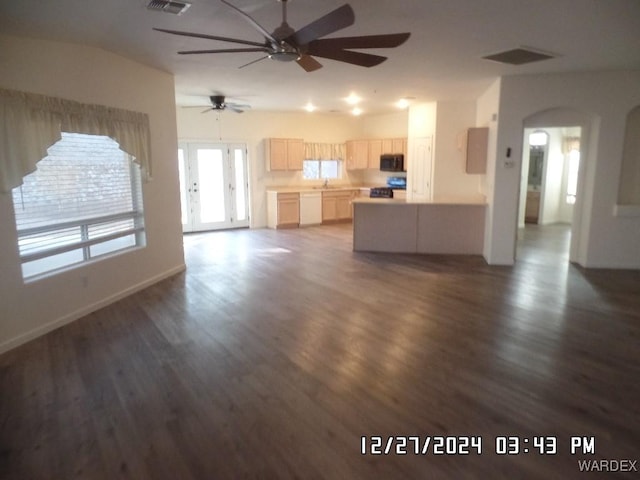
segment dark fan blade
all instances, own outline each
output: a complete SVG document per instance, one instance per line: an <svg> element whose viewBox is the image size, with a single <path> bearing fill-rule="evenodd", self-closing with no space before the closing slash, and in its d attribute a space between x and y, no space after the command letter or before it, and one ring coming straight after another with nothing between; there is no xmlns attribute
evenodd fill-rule
<svg viewBox="0 0 640 480"><path fill-rule="evenodd" d="M249 15L232 4L225 0L219 0L223 3L227 5L233 9L246 19L252 26L256 29L273 45L278 45L279 42L272 36L272 34L265 29L259 24Z"/></svg>
<svg viewBox="0 0 640 480"><path fill-rule="evenodd" d="M251 107L250 105L246 104L241 104L233 102L229 103L225 103L225 104L227 107L231 107L239 109L250 109Z"/></svg>
<svg viewBox="0 0 640 480"><path fill-rule="evenodd" d="M347 3L304 27L285 39L286 43L291 43L298 46L307 44L315 40L349 26L355 22L355 15L353 10Z"/></svg>
<svg viewBox="0 0 640 480"><path fill-rule="evenodd" d="M372 67L378 65L386 60L387 57L346 50L321 50L317 52L310 48L307 53L312 55L339 61L365 67Z"/></svg>
<svg viewBox="0 0 640 480"><path fill-rule="evenodd" d="M241 44L254 46L259 47L264 47L268 44L244 40L203 34L188 32L179 31L157 28L153 28L154 30L171 34L190 37L199 38L222 41Z"/></svg>
<svg viewBox="0 0 640 480"><path fill-rule="evenodd" d="M224 106L228 109L233 111L237 113L243 113L244 111L238 106L231 104L227 104ZM245 107L249 107L247 106L243 106L243 108Z"/></svg>
<svg viewBox="0 0 640 480"><path fill-rule="evenodd" d="M202 54L225 53L248 52L269 52L269 49L265 48L248 48L226 49L202 50L182 51L176 52L181 55L192 54Z"/></svg>
<svg viewBox="0 0 640 480"><path fill-rule="evenodd" d="M298 65L299 65L307 72L311 72L322 68L322 64L309 55L302 55L297 61Z"/></svg>
<svg viewBox="0 0 640 480"><path fill-rule="evenodd" d="M400 33L396 34L389 34L349 37L340 37L315 40L309 44L309 48L313 48L317 51L326 50L362 49L375 48L392 48L400 46L410 37L410 33Z"/></svg>

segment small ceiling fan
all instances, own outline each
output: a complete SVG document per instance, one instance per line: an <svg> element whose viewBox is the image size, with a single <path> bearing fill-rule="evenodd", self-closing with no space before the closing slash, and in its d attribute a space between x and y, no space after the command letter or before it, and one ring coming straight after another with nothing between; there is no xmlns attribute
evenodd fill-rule
<svg viewBox="0 0 640 480"><path fill-rule="evenodd" d="M219 0L241 15L257 30L264 36L264 43L219 36L156 28L154 30L176 35L207 39L239 44L248 46L243 48L179 51L181 55L194 54L260 52L267 55L242 66L242 68L267 58L285 62L296 61L305 71L311 72L323 67L313 56L320 57L365 67L373 67L385 61L388 57L355 51L360 49L383 48L393 48L401 45L409 38L410 33L387 34L331 38L320 38L352 25L355 21L355 14L350 5L346 4L336 9L296 31L287 22L287 4L289 0L279 0L282 4L282 24L271 33L265 29L249 15L226 0Z"/></svg>
<svg viewBox="0 0 640 480"><path fill-rule="evenodd" d="M206 109L201 113L205 113L211 111L223 111L228 109L237 113L243 113L245 109L249 109L252 107L247 104L242 104L230 102L226 102L225 95L210 95L209 99L211 103L211 107ZM201 106L199 107L186 107L189 108L202 108Z"/></svg>

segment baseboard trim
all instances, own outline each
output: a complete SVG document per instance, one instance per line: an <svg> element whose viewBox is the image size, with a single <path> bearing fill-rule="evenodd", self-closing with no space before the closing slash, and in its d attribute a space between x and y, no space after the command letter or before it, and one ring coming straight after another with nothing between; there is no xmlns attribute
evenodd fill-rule
<svg viewBox="0 0 640 480"><path fill-rule="evenodd" d="M5 342L0 343L0 354L7 352L54 330L72 322L113 303L163 280L186 270L186 265L182 264L164 272L107 297L99 301L81 308L64 316L22 334Z"/></svg>

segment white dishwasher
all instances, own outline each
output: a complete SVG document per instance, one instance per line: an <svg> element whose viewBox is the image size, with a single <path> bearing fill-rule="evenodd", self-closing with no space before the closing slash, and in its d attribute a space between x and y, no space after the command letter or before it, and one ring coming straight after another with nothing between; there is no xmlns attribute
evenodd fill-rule
<svg viewBox="0 0 640 480"><path fill-rule="evenodd" d="M322 223L322 192L300 192L300 226L318 224Z"/></svg>

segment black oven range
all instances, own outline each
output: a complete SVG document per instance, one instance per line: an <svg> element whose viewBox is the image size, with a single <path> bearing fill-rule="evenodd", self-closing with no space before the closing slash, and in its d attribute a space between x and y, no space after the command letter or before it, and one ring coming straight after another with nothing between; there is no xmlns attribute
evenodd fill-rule
<svg viewBox="0 0 640 480"><path fill-rule="evenodd" d="M372 187L370 190L370 198L393 198L393 189L392 189L388 187Z"/></svg>

